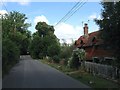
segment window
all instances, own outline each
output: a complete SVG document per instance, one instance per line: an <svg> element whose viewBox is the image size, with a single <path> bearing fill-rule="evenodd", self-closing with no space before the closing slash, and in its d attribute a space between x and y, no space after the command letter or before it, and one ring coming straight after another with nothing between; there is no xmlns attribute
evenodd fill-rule
<svg viewBox="0 0 120 90"><path fill-rule="evenodd" d="M93 37L92 41L92 45L96 44L97 40L96 41L96 37Z"/></svg>
<svg viewBox="0 0 120 90"><path fill-rule="evenodd" d="M82 41L81 39L80 44L83 44L83 40Z"/></svg>

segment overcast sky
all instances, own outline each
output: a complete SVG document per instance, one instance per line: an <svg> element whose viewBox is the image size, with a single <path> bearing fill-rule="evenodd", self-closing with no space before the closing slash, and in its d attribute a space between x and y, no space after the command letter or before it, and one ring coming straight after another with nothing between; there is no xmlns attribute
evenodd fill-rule
<svg viewBox="0 0 120 90"><path fill-rule="evenodd" d="M47 24L52 25L54 26L62 17L77 3L75 2L31 2L28 0L25 1L27 2L5 2L0 11L1 14L7 13L8 10L9 11L19 11L21 13L25 13L28 18L27 22L32 24L32 25L29 29L33 34L36 31L35 28L36 23L40 21L45 21ZM99 30L99 28L95 23L93 19L97 18L99 19L102 17L100 16L102 7L100 3L101 2L87 2L71 17L65 22L62 22L53 28L55 28L55 34L61 41L61 43L63 39L65 39L67 43L71 43L72 38L74 40L78 39L82 34L83 36L83 27L82 22L87 23L88 23L89 29L89 33L92 32ZM90 20L89 21L89 22L86 21ZM2 5L1 3L0 5ZM7 11L6 10L7 7Z"/></svg>

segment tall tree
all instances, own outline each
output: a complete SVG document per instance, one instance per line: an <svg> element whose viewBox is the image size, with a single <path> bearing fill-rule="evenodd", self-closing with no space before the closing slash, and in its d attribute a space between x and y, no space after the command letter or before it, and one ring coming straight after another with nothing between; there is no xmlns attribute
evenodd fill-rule
<svg viewBox="0 0 120 90"><path fill-rule="evenodd" d="M40 37L44 37L46 35L50 35L50 33L54 33L54 30L53 26L48 25L44 22L38 22L35 28L37 31L38 29L38 32Z"/></svg>
<svg viewBox="0 0 120 90"><path fill-rule="evenodd" d="M30 24L26 23L27 16L26 18L25 14L20 13L15 11L13 11L9 13L4 15L1 17L0 18L1 22L2 20L2 63L3 61L2 66L2 70L3 74L2 72L3 75L10 70L11 67L17 63L20 57L20 53L22 54L26 54L28 49L29 44L31 36L30 31L27 30L27 29Z"/></svg>
<svg viewBox="0 0 120 90"><path fill-rule="evenodd" d="M18 31L22 33L23 33L27 30L30 25L29 23L26 23L27 18L25 14L15 11L10 12L9 14L5 14L3 18L2 24L4 25L2 26L7 25L6 27L3 27L3 31L4 29L3 34L4 32L5 31L9 31L7 32L12 31L13 32Z"/></svg>
<svg viewBox="0 0 120 90"><path fill-rule="evenodd" d="M3 38L6 37L8 37L10 39L19 47L21 54L25 54L27 53L30 40L29 41L31 34L29 30L28 32L28 27L31 25L28 23L26 23L27 18L25 14L15 11L10 12L9 14L5 14L3 18L2 16L2 23L3 35L2 33Z"/></svg>
<svg viewBox="0 0 120 90"><path fill-rule="evenodd" d="M103 2L101 3L103 7L102 14L102 19L100 20L95 20L98 25L100 26L101 30L103 30L103 32L101 34L102 39L103 39L106 46L109 46L110 49L112 49L115 57L116 58L115 63L114 65L120 69L120 54L119 56L120 50L120 1L116 2Z"/></svg>
<svg viewBox="0 0 120 90"><path fill-rule="evenodd" d="M58 39L57 38L54 33L54 29L53 26L51 26L47 24L44 22L38 22L35 28L36 28L37 32L34 33L32 39L33 37L33 40L32 40L30 48L31 54L34 58L41 58L47 56L53 57L54 55L58 55L58 54L60 51L59 47L60 49L60 44ZM35 44L35 43L37 43L36 47ZM37 40L35 40L36 37Z"/></svg>

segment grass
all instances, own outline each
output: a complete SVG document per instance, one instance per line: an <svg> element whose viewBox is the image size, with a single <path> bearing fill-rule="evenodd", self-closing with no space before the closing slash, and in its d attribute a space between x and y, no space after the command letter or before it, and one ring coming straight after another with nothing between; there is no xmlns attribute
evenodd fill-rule
<svg viewBox="0 0 120 90"><path fill-rule="evenodd" d="M46 60L42 60L40 61L51 66L52 67L56 68L56 69L61 71L65 73L75 71L75 69L72 69L68 68L64 65L59 65L61 64L47 62Z"/></svg>
<svg viewBox="0 0 120 90"><path fill-rule="evenodd" d="M120 86L117 84L109 80L107 80L97 76L93 76L93 75L83 71L81 71L74 73L70 74L70 76L84 83L93 88L120 88ZM91 80L91 84L90 82Z"/></svg>
<svg viewBox="0 0 120 90"><path fill-rule="evenodd" d="M54 63L49 63L45 60L40 60L44 63L50 65L50 66L55 68L70 76L71 77L76 79L77 80L78 80L83 83L95 89L98 88L118 88L119 90L120 86L120 85L117 84L109 80L107 80L103 78L96 76L91 75L93 74L88 73L81 69L76 71L75 69L70 69L68 68L64 65L62 65Z"/></svg>

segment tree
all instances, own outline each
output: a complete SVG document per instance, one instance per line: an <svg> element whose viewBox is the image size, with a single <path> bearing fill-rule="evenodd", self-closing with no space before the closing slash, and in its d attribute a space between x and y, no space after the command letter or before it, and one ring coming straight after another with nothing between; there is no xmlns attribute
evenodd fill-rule
<svg viewBox="0 0 120 90"><path fill-rule="evenodd" d="M37 35L33 37L33 39L30 44L30 49L29 47L30 54L32 57L33 58L43 58L43 55L42 54L44 50L43 51L44 47L42 38Z"/></svg>
<svg viewBox="0 0 120 90"><path fill-rule="evenodd" d="M39 35L40 37L44 37L45 35L49 35L50 33L54 33L54 29L53 26L48 25L44 22L38 22L35 28L37 30L38 30Z"/></svg>
<svg viewBox="0 0 120 90"><path fill-rule="evenodd" d="M5 27L3 27L3 31L4 29L3 34L5 31L5 33L18 31L22 33L26 33L25 32L30 25L29 23L26 23L26 20L27 18L25 14L15 11L10 12L9 14L5 14L4 19L3 17L2 25L5 26L3 25L8 25Z"/></svg>
<svg viewBox="0 0 120 90"><path fill-rule="evenodd" d="M101 32L101 37L104 41L105 46L109 46L109 47L113 52L115 59L113 63L112 63L114 67L116 67L119 69L117 70L118 76L116 76L120 79L119 73L120 67L120 54L119 56L120 50L120 42L119 38L120 40L120 34L119 36L120 32L120 1L116 2L103 2L101 3L103 7L102 14L102 19L100 20L95 20L98 25L100 26L101 30L103 30L102 34Z"/></svg>
<svg viewBox="0 0 120 90"><path fill-rule="evenodd" d="M102 16L102 19L100 20L95 20L98 25L100 26L101 30L103 30L102 34L101 32L101 37L104 41L105 46L109 46L111 50L112 48L114 55L116 59L115 62L116 60L116 65L114 66L118 66L116 67L120 68L120 62L119 58L120 60L120 54L119 56L120 50L120 46L119 48L120 44L120 39L119 41L120 35L119 36L120 32L120 1L118 2L103 2L101 3L103 7L102 14L101 12Z"/></svg>
<svg viewBox="0 0 120 90"><path fill-rule="evenodd" d="M2 62L3 60L2 64L3 74L4 74L10 70L7 69L10 69L13 65L17 63L20 57L20 54L26 54L28 50L26 49L28 48L31 36L29 31L27 29L30 24L26 23L25 24L25 20L28 18L25 16L26 15L21 13L14 11L12 12L11 12L8 14L6 14L0 18L2 21Z"/></svg>
<svg viewBox="0 0 120 90"><path fill-rule="evenodd" d="M17 63L19 59L20 53L19 49L16 44L9 39L7 38L3 38L2 41L2 68L3 76L8 70L9 69L13 66L13 65Z"/></svg>
<svg viewBox="0 0 120 90"><path fill-rule="evenodd" d="M60 45L59 41L55 35L54 33L54 29L53 26L51 26L47 24L44 22L38 22L35 28L37 29L37 32L34 33L32 37L32 41L30 47L31 56L34 56L34 58L42 58L48 56L53 57L54 55L58 55L59 51L60 51L59 48L60 50Z"/></svg>
<svg viewBox="0 0 120 90"><path fill-rule="evenodd" d="M58 56L60 53L60 46L56 44L52 44L54 45L49 46L47 52L48 50L48 54L51 58L52 57L56 55Z"/></svg>
<svg viewBox="0 0 120 90"><path fill-rule="evenodd" d="M27 19L26 15L15 11L10 12L9 14L5 14L4 17L2 17L3 35L2 33L3 38L6 37L10 39L19 47L21 55L22 54L27 54L29 44L31 36L31 35L30 31L27 30L30 25L29 23L26 23L26 19Z"/></svg>

